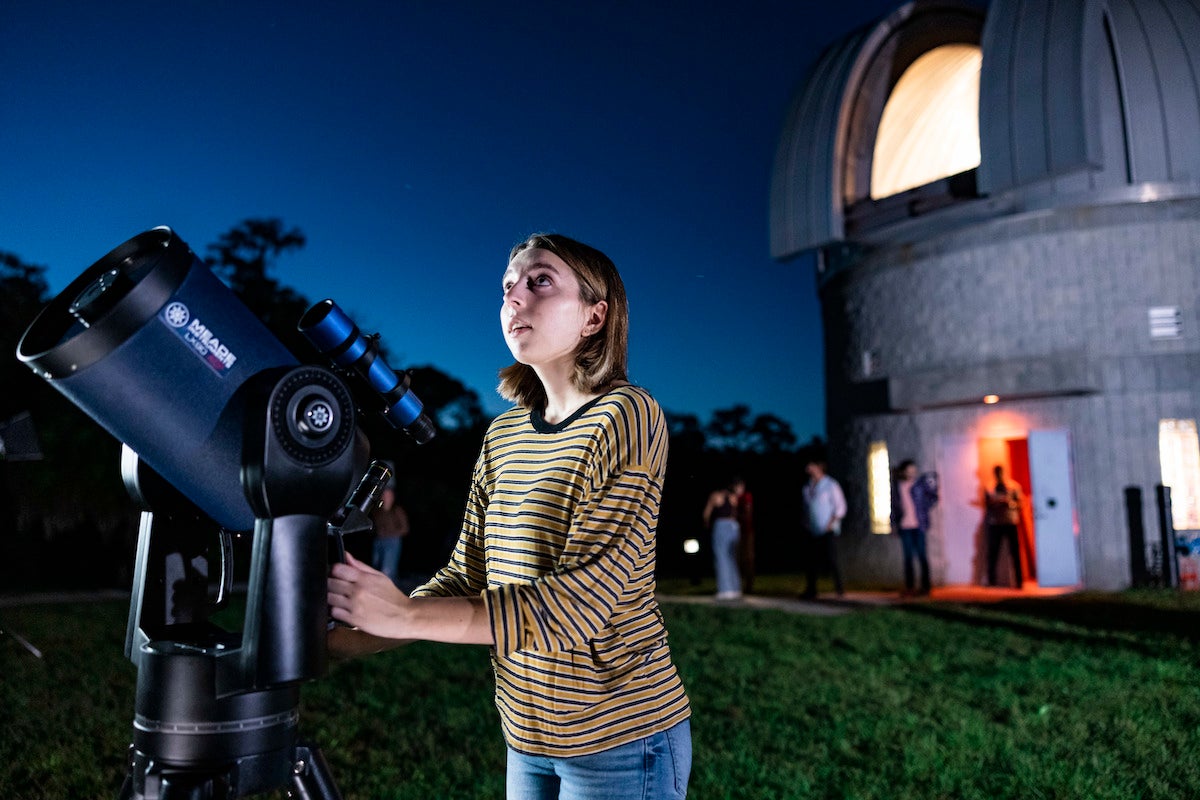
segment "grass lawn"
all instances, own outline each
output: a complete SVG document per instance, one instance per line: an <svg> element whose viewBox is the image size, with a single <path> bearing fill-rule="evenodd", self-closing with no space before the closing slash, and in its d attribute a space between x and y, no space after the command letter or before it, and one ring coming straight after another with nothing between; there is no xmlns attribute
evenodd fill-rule
<svg viewBox="0 0 1200 800"><path fill-rule="evenodd" d="M834 617L807 617L782 612L696 605L664 605L675 655L693 703L694 763L691 798L1200 798L1200 596L1165 592L1130 592L973 606L930 604L865 609ZM301 727L322 746L346 800L503 797L504 750L491 697L491 677L485 648L419 644L361 661L343 664L304 689ZM122 656L126 606L120 602L0 608L0 797L26 800L115 798L121 783L133 705L134 669ZM36 659L14 639L14 631L38 646L44 657Z"/></svg>

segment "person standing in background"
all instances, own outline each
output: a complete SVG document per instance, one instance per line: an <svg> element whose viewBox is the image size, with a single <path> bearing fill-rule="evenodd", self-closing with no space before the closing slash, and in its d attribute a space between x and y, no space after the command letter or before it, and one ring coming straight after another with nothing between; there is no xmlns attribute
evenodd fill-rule
<svg viewBox="0 0 1200 800"><path fill-rule="evenodd" d="M1019 550L1018 529L1021 513L1022 489L1015 481L1005 478L1003 465L996 465L993 470L995 483L984 491L985 520L988 550L987 573L989 586L997 586L997 564L1001 545L1007 540L1015 578L1015 586L1019 589L1023 587L1023 575Z"/></svg>
<svg viewBox="0 0 1200 800"><path fill-rule="evenodd" d="M753 497L742 478L738 477L734 479L732 488L737 499L737 516L740 532L738 562L741 577L742 591L748 595L752 592L755 573L755 533L753 517Z"/></svg>
<svg viewBox="0 0 1200 800"><path fill-rule="evenodd" d="M742 585L738 567L739 545L741 534L738 518L738 496L735 490L737 483L733 482L729 487L716 490L711 493L703 513L704 526L710 530L717 586L716 599L721 600L733 600L742 597Z"/></svg>
<svg viewBox="0 0 1200 800"><path fill-rule="evenodd" d="M399 565L402 549L403 538L408 535L410 528L407 513L396 501L395 478L392 477L383 491L379 507L372 516L375 536L372 548L372 566L389 577L394 584L399 581Z"/></svg>
<svg viewBox="0 0 1200 800"><path fill-rule="evenodd" d="M820 571L827 570L832 574L836 594L840 597L845 593L837 558L836 541L841 531L841 523L847 510L844 494L838 482L826 473L826 462L817 458L810 458L805 468L809 480L802 490L807 511L808 525L807 584L802 596L805 600L817 597L817 579Z"/></svg>
<svg viewBox="0 0 1200 800"><path fill-rule="evenodd" d="M919 476L917 466L913 460L905 460L899 466L892 488L892 502L891 515L893 528L900 538L903 556L904 594L909 597L914 594L927 595L931 589L927 551L927 534L931 509L938 499L936 477L931 473ZM915 559L920 570L920 585L917 589L913 564Z"/></svg>

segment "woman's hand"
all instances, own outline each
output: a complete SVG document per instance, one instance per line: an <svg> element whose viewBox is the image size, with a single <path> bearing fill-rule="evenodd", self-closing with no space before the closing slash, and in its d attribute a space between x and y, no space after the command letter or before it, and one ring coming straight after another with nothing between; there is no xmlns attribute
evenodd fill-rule
<svg viewBox="0 0 1200 800"><path fill-rule="evenodd" d="M346 563L335 564L327 581L327 599L333 619L375 636L394 639L405 638L404 616L413 603L386 575L346 553Z"/></svg>
<svg viewBox="0 0 1200 800"><path fill-rule="evenodd" d="M327 600L334 620L348 624L367 634L391 640L426 640L453 643L495 644L483 597L428 597L411 599L398 590L387 576L347 554L347 563L334 565L327 583Z"/></svg>

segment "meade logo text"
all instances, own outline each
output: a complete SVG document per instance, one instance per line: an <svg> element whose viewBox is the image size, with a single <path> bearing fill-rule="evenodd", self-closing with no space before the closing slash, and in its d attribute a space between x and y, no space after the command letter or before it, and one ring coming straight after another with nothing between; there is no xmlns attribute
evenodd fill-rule
<svg viewBox="0 0 1200 800"><path fill-rule="evenodd" d="M194 353L218 374L223 375L231 369L238 358L198 317L193 317L187 306L178 300L167 304L159 313L159 318L185 342Z"/></svg>
<svg viewBox="0 0 1200 800"><path fill-rule="evenodd" d="M210 361L214 360L226 369L231 369L236 360L236 356L203 324L199 318L193 318L186 329L186 340L202 355Z"/></svg>

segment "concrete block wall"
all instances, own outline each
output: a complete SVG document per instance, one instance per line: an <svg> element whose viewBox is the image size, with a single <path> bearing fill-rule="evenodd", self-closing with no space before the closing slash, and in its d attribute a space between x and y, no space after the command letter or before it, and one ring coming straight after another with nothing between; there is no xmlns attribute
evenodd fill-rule
<svg viewBox="0 0 1200 800"><path fill-rule="evenodd" d="M827 331L827 399L831 470L846 488L851 507L842 549L847 570L857 581L900 582L899 546L891 537L871 535L866 488L866 457L871 441L886 440L894 463L909 456L932 465L940 435L977 435L998 408L1014 414L1031 429L1068 429L1071 438L1082 573L1087 587L1110 589L1128 585L1130 560L1123 491L1130 484L1143 488L1146 535L1157 535L1153 485L1159 481L1158 420L1165 417L1200 418L1200 199L1046 211L995 220L918 242L902 242L879 248L826 283L821 292ZM853 395L865 381L887 381L893 408L851 414ZM1153 306L1178 306L1183 334L1177 339L1151 339L1147 309ZM1017 398L989 408L979 401L991 392ZM936 579L939 535L936 516L930 544Z"/></svg>

